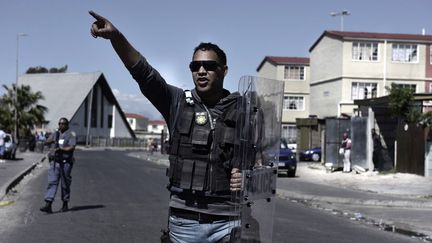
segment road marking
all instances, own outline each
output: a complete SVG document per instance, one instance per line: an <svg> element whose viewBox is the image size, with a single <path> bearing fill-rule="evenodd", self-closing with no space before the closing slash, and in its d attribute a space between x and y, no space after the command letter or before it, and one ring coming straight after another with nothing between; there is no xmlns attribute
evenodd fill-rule
<svg viewBox="0 0 432 243"><path fill-rule="evenodd" d="M14 201L0 201L0 207L6 206L10 205L14 203Z"/></svg>

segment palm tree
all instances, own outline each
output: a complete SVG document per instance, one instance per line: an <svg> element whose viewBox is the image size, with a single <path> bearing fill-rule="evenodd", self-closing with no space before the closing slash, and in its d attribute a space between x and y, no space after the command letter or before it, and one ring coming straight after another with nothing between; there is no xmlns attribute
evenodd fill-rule
<svg viewBox="0 0 432 243"><path fill-rule="evenodd" d="M0 123L4 126L6 130L12 131L14 129L14 125L17 121L18 134L18 138L22 135L28 134L28 132L36 126L41 124L45 121L44 116L47 110L46 106L39 105L39 101L45 99L40 91L32 92L30 86L26 85L19 86L17 90L17 104L15 104L15 99L14 95L15 87L14 83L11 88L10 88L5 85L2 86L6 90L4 94L0 99ZM15 109L17 112L17 120L15 121Z"/></svg>

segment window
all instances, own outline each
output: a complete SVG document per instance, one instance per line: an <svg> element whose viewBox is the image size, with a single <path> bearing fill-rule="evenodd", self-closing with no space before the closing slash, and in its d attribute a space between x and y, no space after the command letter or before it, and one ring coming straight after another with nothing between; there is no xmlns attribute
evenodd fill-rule
<svg viewBox="0 0 432 243"><path fill-rule="evenodd" d="M352 59L358 61L378 61L378 43L366 42L353 42L352 51Z"/></svg>
<svg viewBox="0 0 432 243"><path fill-rule="evenodd" d="M284 102L283 109L288 110L300 110L298 111L304 110L304 97L302 96L284 96Z"/></svg>
<svg viewBox="0 0 432 243"><path fill-rule="evenodd" d="M113 116L112 115L108 115L107 117L108 121L108 128L112 128L113 120Z"/></svg>
<svg viewBox="0 0 432 243"><path fill-rule="evenodd" d="M84 104L84 127L87 127L88 123L87 125L88 121L88 97L86 97Z"/></svg>
<svg viewBox="0 0 432 243"><path fill-rule="evenodd" d="M290 65L286 65L285 68L284 78L286 79L293 80L305 80L305 75L304 70L305 70L304 66Z"/></svg>
<svg viewBox="0 0 432 243"><path fill-rule="evenodd" d="M101 97L100 102L101 100L100 107L100 127L103 128L104 126L104 96L102 91L100 97Z"/></svg>
<svg viewBox="0 0 432 243"><path fill-rule="evenodd" d="M98 94L97 89L98 88L94 87L93 92L91 108L91 122L90 120L91 126L92 128L97 127L97 98Z"/></svg>
<svg viewBox="0 0 432 243"><path fill-rule="evenodd" d="M296 141L297 135L297 127L294 125L282 125L282 132L281 136L286 139L288 143L294 143Z"/></svg>
<svg viewBox="0 0 432 243"><path fill-rule="evenodd" d="M414 84L396 84L397 87L402 88L409 89L413 91L415 94L416 90L416 85Z"/></svg>
<svg viewBox="0 0 432 243"><path fill-rule="evenodd" d="M430 49L429 54L430 52L430 57L429 60L431 65L432 63L432 45L430 45Z"/></svg>
<svg viewBox="0 0 432 243"><path fill-rule="evenodd" d="M407 63L417 63L418 61L418 49L417 45L413 44L393 44L392 47L392 61L396 62Z"/></svg>
<svg viewBox="0 0 432 243"><path fill-rule="evenodd" d="M352 85L352 100L357 100L373 98L377 97L377 84L375 83L367 83L353 82Z"/></svg>

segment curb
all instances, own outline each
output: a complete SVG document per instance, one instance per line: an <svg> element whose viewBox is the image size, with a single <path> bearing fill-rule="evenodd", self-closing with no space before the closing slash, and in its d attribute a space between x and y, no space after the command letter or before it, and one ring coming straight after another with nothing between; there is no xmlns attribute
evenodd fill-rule
<svg viewBox="0 0 432 243"><path fill-rule="evenodd" d="M392 207L411 208L415 208L432 209L432 201L408 200L392 200L364 199L358 199L337 197L321 196L312 195L293 192L282 189L277 189L277 194L281 197L286 199L299 200L304 200L308 201L329 203L336 204L347 204L354 205L373 206Z"/></svg>
<svg viewBox="0 0 432 243"><path fill-rule="evenodd" d="M35 162L27 168L25 169L21 172L14 178L10 180L10 181L0 188L0 201L8 194L10 190L20 183L22 179L32 171L38 164L43 162L46 158L46 156L43 156L40 160L40 161Z"/></svg>

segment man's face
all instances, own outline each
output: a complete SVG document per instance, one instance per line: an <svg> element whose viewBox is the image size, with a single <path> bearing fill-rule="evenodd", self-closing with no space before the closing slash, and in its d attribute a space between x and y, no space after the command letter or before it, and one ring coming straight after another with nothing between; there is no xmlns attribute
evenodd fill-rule
<svg viewBox="0 0 432 243"><path fill-rule="evenodd" d="M62 132L66 131L68 128L68 122L66 120L60 119L58 124L59 126L59 130Z"/></svg>
<svg viewBox="0 0 432 243"><path fill-rule="evenodd" d="M199 50L194 54L192 62L190 66L194 83L197 90L199 94L204 96L209 95L220 92L223 88L223 81L225 76L227 72L227 65L222 66L216 53L212 50Z"/></svg>

